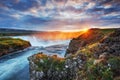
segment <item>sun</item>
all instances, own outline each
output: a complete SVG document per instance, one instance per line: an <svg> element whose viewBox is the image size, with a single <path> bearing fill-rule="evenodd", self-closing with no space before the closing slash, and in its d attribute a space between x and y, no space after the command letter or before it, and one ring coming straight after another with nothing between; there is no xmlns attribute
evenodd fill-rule
<svg viewBox="0 0 120 80"><path fill-rule="evenodd" d="M81 31L86 32L89 30L86 28Z"/></svg>

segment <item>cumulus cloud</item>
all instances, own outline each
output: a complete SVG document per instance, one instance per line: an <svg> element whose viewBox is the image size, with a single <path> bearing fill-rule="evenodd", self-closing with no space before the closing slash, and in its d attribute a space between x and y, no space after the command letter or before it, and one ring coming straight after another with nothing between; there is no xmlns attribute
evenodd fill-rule
<svg viewBox="0 0 120 80"><path fill-rule="evenodd" d="M94 27L106 26L108 27L112 25L114 26L117 25L117 28L120 23L120 1L118 0L0 0L0 26L4 27L8 26L9 23L11 25L8 27L21 28L28 29L24 26L30 27L29 29L36 28L35 29L39 28L40 30L52 29L53 26L55 29L62 29L60 30L67 29L80 29L84 27L91 27L96 26ZM7 24L5 24L6 22L7 20Z"/></svg>

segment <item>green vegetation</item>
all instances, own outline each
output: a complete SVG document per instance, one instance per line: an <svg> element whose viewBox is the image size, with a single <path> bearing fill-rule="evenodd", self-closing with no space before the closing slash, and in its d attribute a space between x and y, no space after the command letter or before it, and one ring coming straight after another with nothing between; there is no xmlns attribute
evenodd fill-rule
<svg viewBox="0 0 120 80"><path fill-rule="evenodd" d="M64 58L60 58L56 56L58 55L48 56L44 54L40 53L38 54L36 54L36 60L34 61L37 66L38 66L37 70L40 71L46 72L51 68L53 69L51 70L58 71L62 71L64 69L65 59Z"/></svg>
<svg viewBox="0 0 120 80"><path fill-rule="evenodd" d="M84 47L83 47L79 50L78 50L74 56L75 57L79 55L79 54L83 54L87 56L87 59L85 64L83 68L80 70L78 72L80 79L82 78L82 80L120 80L120 58L119 56L115 56L112 54L113 55L109 55L111 54L107 55L107 57L103 59L100 59L102 58L96 59L94 55L96 51L97 51L101 50L99 48L99 43L100 45L99 41L94 43L88 44ZM101 31L104 35L105 36L109 35L110 33L114 32L114 29L102 29ZM111 40L109 41L111 41L114 39L111 37L106 38ZM97 61L97 64L94 63ZM104 63L103 61L104 59Z"/></svg>
<svg viewBox="0 0 120 80"><path fill-rule="evenodd" d="M105 35L109 34L110 33L115 31L115 29L101 29L101 32Z"/></svg>
<svg viewBox="0 0 120 80"><path fill-rule="evenodd" d="M86 63L84 68L83 69L79 71L79 75L81 76L83 80L120 80L119 73L115 73L120 70L120 58L118 57L114 57L109 59L108 60L108 64L99 63L98 65L95 65L94 62L95 59L91 58L93 59L88 59Z"/></svg>
<svg viewBox="0 0 120 80"><path fill-rule="evenodd" d="M119 76L119 80L120 78L119 74L120 66L120 57L112 57L108 60L109 66L110 66L112 71L117 73L114 73L114 76Z"/></svg>
<svg viewBox="0 0 120 80"><path fill-rule="evenodd" d="M89 59L85 65L84 70L83 68L80 72L79 70L79 75L81 76L83 80L113 80L113 73L111 69L108 65L105 65L101 63L97 65L94 65L94 59L90 59L90 61Z"/></svg>
<svg viewBox="0 0 120 80"><path fill-rule="evenodd" d="M95 50L96 50L99 44L97 41L96 43L90 44L84 47L80 50L77 51L75 55L77 56L79 54L83 54L89 57L93 57L94 51Z"/></svg>
<svg viewBox="0 0 120 80"><path fill-rule="evenodd" d="M3 55L7 54L11 52L17 51L28 47L30 46L30 43L27 41L22 40L20 39L6 38L0 38L0 56Z"/></svg>
<svg viewBox="0 0 120 80"><path fill-rule="evenodd" d="M94 56L94 50L98 49L97 48L98 43L93 43L95 44L92 44L88 46L83 48L84 49L78 50L78 51L75 56L80 55L78 54L83 54L87 56L87 58L88 58L86 62L85 67L83 67L83 69L78 72L80 76L81 76L83 80L120 80L119 74L120 70L119 72L120 68L120 57L118 57L111 55L108 56L108 61L107 59L106 64L100 63L99 61L99 64L95 65L94 63L96 59Z"/></svg>
<svg viewBox="0 0 120 80"><path fill-rule="evenodd" d="M58 55L49 56L42 53L37 53L39 54L35 54L34 57L33 61L36 66L35 71L38 72L43 72L44 74L45 75L41 77L41 80L54 80L52 79L57 80L72 80L71 77L67 78L69 77L65 75L68 74L64 71L66 71L65 66L65 58L61 58L56 56Z"/></svg>

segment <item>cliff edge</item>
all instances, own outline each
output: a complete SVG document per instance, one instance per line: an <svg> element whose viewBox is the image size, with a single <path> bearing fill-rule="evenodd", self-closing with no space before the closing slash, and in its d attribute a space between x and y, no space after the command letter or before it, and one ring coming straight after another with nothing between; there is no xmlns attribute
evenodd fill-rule
<svg viewBox="0 0 120 80"><path fill-rule="evenodd" d="M26 48L31 46L30 42L19 39L9 38L0 38L0 56L2 56L16 51L22 50Z"/></svg>
<svg viewBox="0 0 120 80"><path fill-rule="evenodd" d="M65 56L69 55L74 54L80 49L81 49L86 46L90 44L96 43L97 42L104 38L104 36L105 36L114 31L114 29L100 29L92 28L94 29L90 29L86 32L85 32L78 37L77 38L73 38L70 42L67 51L66 49L66 53Z"/></svg>

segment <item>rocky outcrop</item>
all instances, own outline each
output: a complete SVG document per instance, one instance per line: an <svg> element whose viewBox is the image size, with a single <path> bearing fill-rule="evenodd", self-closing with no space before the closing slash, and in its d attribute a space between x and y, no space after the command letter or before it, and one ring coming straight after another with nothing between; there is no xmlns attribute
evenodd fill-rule
<svg viewBox="0 0 120 80"><path fill-rule="evenodd" d="M31 46L30 42L19 39L7 38L0 38L0 56L1 56L14 52L21 50L22 50Z"/></svg>
<svg viewBox="0 0 120 80"><path fill-rule="evenodd" d="M108 57L107 53L103 53L101 54L100 54L98 59L94 60L94 65L99 65L100 63L107 64L107 61Z"/></svg>
<svg viewBox="0 0 120 80"><path fill-rule="evenodd" d="M117 30L109 35L104 37L101 41L100 39L100 43L98 47L95 51L95 54L99 56L100 54L105 52L109 54L109 55L120 56L120 29Z"/></svg>
<svg viewBox="0 0 120 80"><path fill-rule="evenodd" d="M48 56L42 53L37 53L39 54L36 54L28 58L30 66L30 80L71 80L75 79L79 80L77 79L78 73L77 73L84 65L82 64L84 64L86 60L86 56L79 54L81 55L79 55L75 58L65 58L67 59L58 57L56 56L58 55Z"/></svg>
<svg viewBox="0 0 120 80"><path fill-rule="evenodd" d="M96 48L93 48L91 49L93 53L92 53L90 58L92 57L93 60L94 58L92 66L94 66L94 68L92 68L90 72L93 72L95 68L96 70L98 67L104 70L105 67L107 71L108 70L108 72L106 71L104 72L108 75L111 75L111 78L110 76L106 78L104 77L105 80L107 79L110 80L110 79L115 80L119 80L120 78L120 29L116 30L108 35L107 35L102 39L100 40L98 46L97 44ZM96 76L94 75L96 79L98 79L96 78L101 76L99 76L101 73L99 69L97 73L98 74L99 72L99 75ZM101 77L102 80L102 76L106 75L104 73ZM86 69L85 71L87 71ZM92 74L91 76L93 76ZM103 66L100 66L101 65Z"/></svg>
<svg viewBox="0 0 120 80"><path fill-rule="evenodd" d="M69 55L70 54L75 54L77 51L79 49L86 46L87 45L94 43L100 40L104 37L104 34L98 29L91 29L89 30L78 37L76 38L74 38L71 40L67 50L66 51L66 55L65 56Z"/></svg>

